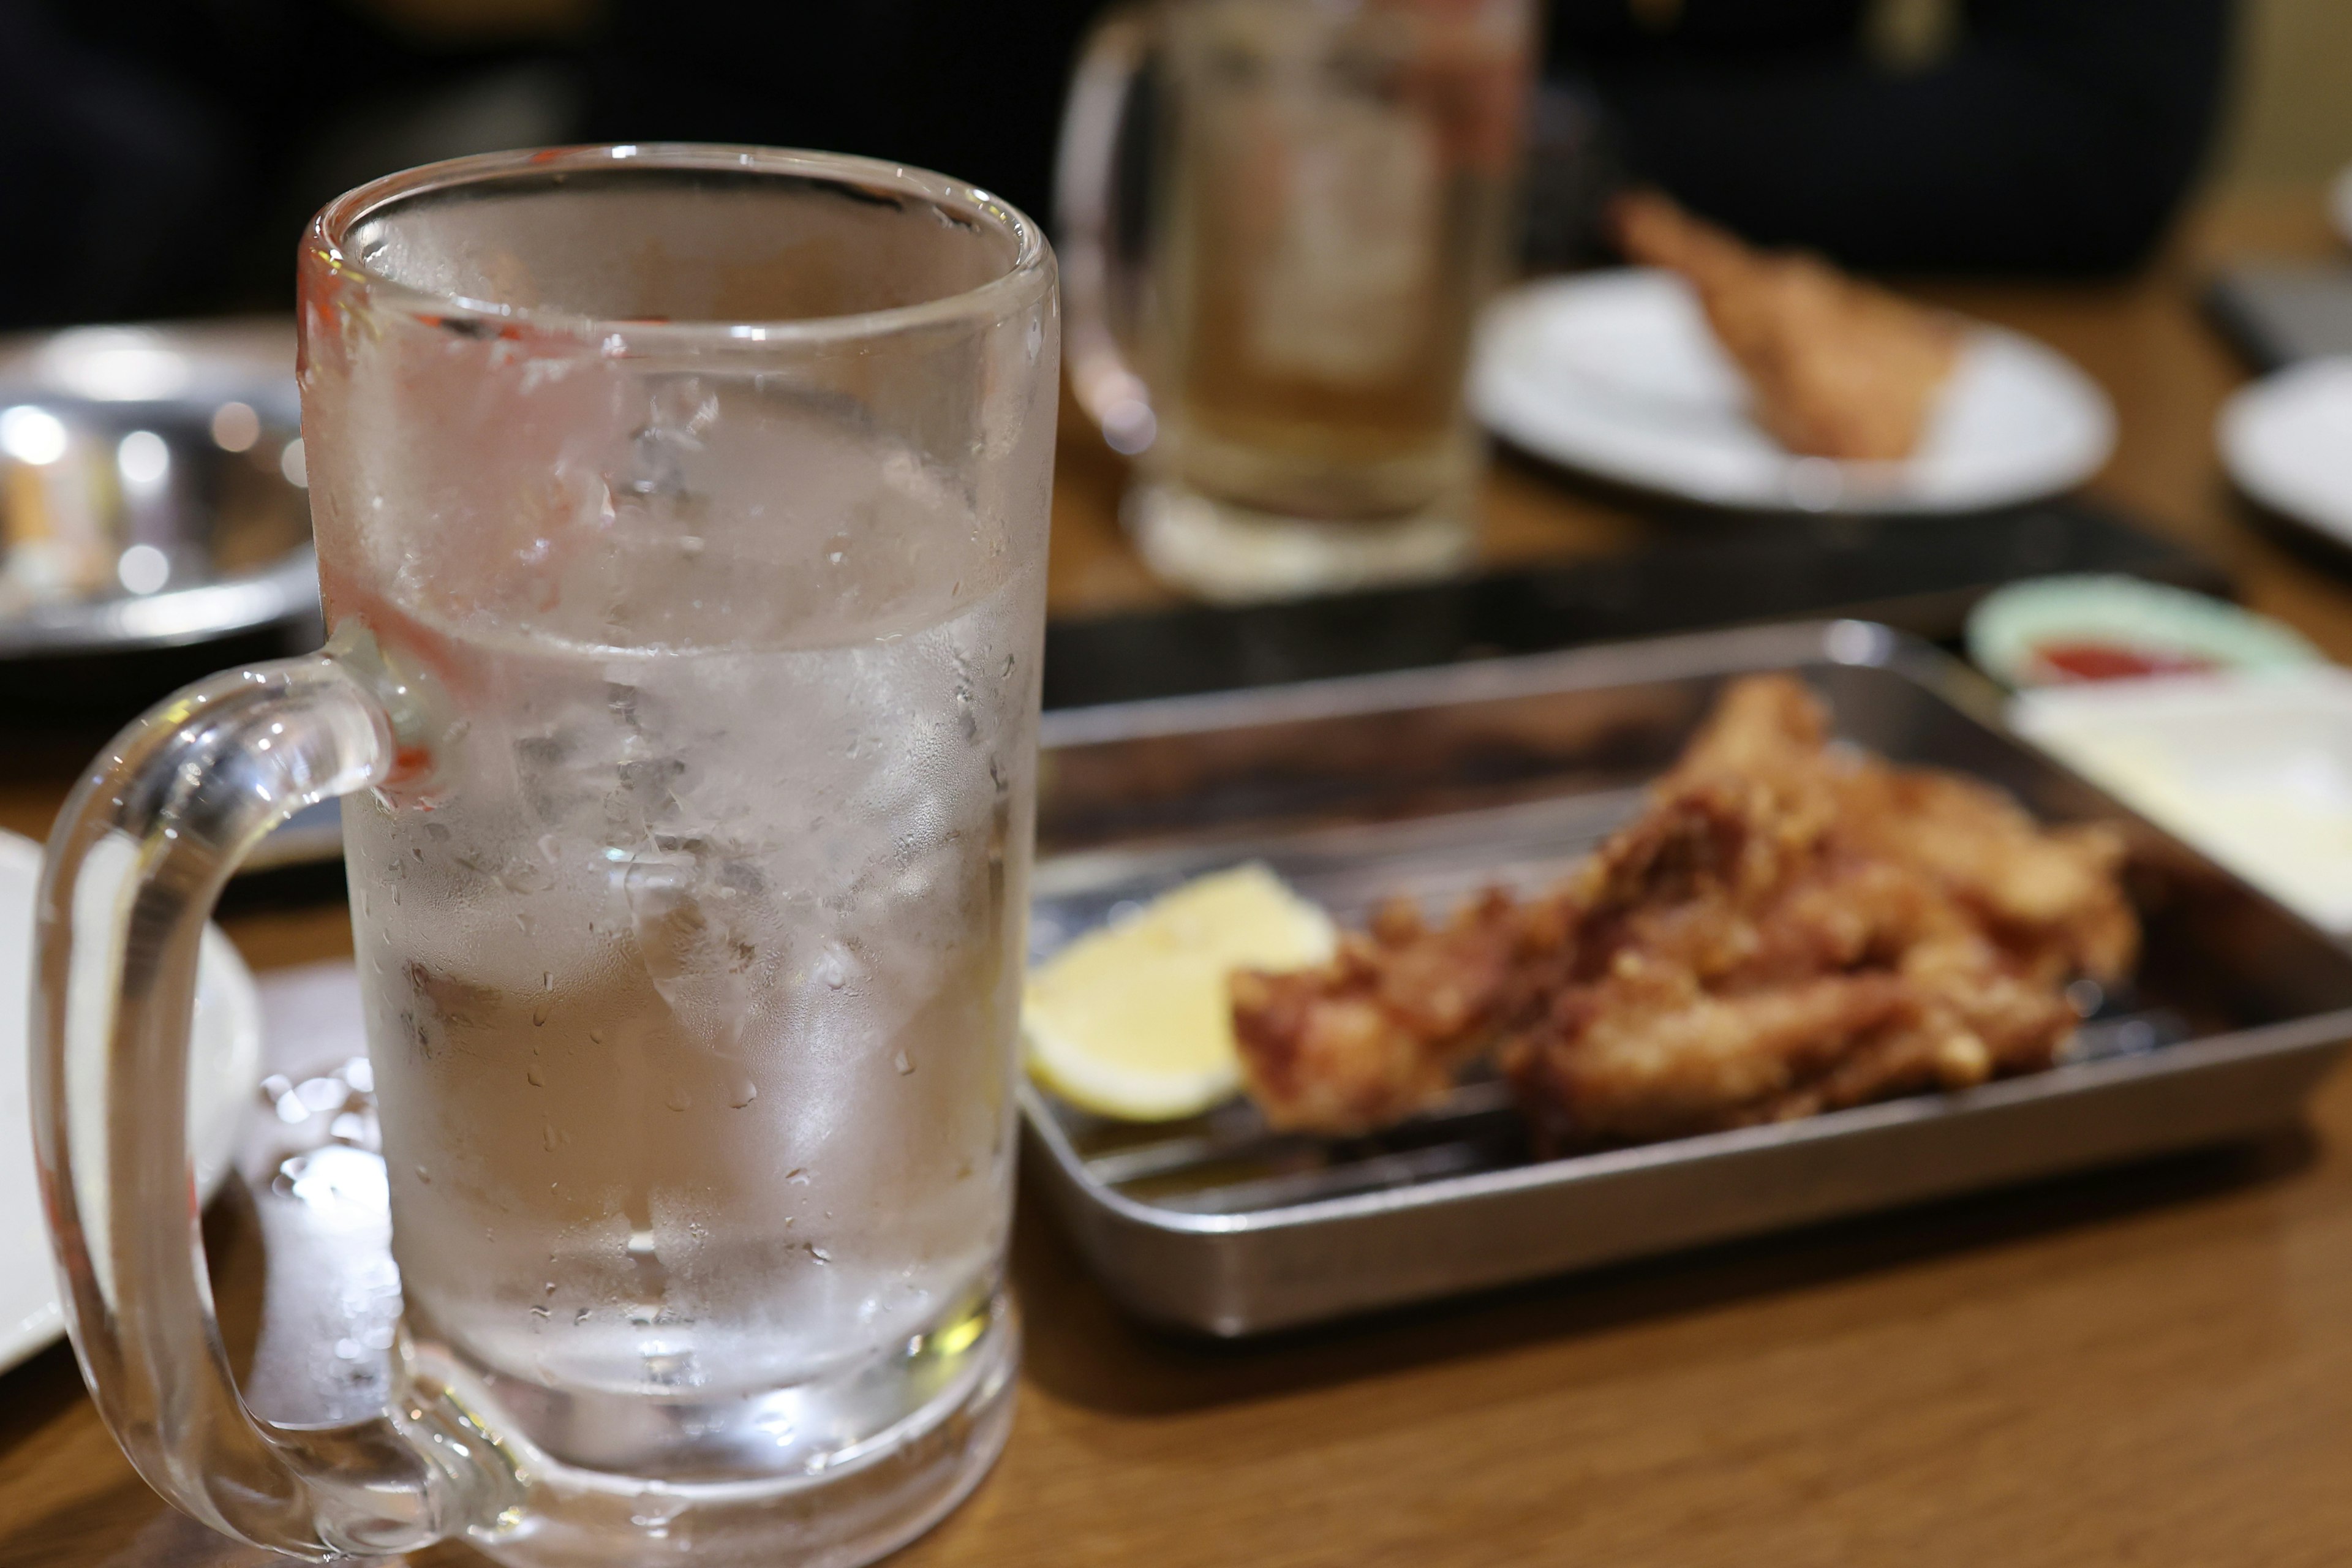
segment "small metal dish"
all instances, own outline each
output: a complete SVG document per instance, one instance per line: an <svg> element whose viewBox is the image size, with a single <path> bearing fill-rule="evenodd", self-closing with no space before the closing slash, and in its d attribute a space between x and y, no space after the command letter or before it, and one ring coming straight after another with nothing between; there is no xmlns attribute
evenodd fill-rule
<svg viewBox="0 0 2352 1568"><path fill-rule="evenodd" d="M155 327L93 327L0 342L0 658L17 659L171 647L265 628L315 611L317 597L290 322L276 320Z"/></svg>

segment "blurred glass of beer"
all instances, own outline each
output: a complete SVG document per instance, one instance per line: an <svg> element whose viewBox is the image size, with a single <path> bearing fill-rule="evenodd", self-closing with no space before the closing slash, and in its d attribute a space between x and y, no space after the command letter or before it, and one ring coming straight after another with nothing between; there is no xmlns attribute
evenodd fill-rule
<svg viewBox="0 0 2352 1568"><path fill-rule="evenodd" d="M1118 14L1097 32L1074 88L1061 180L1074 385L1115 447L1139 454L1140 472L1125 510L1147 559L1164 577L1213 598L1257 598L1437 574L1455 566L1469 545L1480 447L1463 404L1474 315L1507 264L1533 29L1531 0L1165 0L1147 10ZM1152 86L1149 223L1142 266L1124 270L1112 233L1126 85L1147 68Z"/></svg>

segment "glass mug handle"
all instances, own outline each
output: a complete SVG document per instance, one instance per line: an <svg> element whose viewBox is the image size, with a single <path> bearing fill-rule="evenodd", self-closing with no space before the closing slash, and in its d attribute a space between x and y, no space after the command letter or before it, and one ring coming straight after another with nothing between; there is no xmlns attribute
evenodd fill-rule
<svg viewBox="0 0 2352 1568"><path fill-rule="evenodd" d="M342 632L320 653L219 675L169 698L121 733L68 798L48 844L37 913L31 1071L36 1144L72 1342L102 1416L143 1478L178 1508L218 1531L264 1548L310 1558L409 1551L497 1513L512 1481L494 1447L448 1406L410 1400L357 1425L319 1428L277 1426L247 1410L233 1378L214 1314L185 1135L189 1046L201 933L227 876L262 837L301 807L412 773L438 709L428 687L389 666L366 631Z"/></svg>
<svg viewBox="0 0 2352 1568"><path fill-rule="evenodd" d="M1118 301L1129 294L1117 232L1121 134L1137 83L1153 51L1153 6L1142 2L1114 7L1095 26L1080 53L1064 112L1054 182L1065 320L1064 356L1074 395L1116 451L1133 456L1150 447L1158 429L1148 386L1130 363L1115 314Z"/></svg>

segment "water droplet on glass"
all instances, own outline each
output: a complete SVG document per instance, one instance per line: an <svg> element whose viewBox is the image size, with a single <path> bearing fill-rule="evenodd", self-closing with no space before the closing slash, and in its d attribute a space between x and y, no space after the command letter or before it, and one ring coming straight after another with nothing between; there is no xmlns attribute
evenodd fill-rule
<svg viewBox="0 0 2352 1568"><path fill-rule="evenodd" d="M1008 655L1003 663L1000 676L1009 678L1013 673L1015 667L1015 656Z"/></svg>
<svg viewBox="0 0 2352 1568"><path fill-rule="evenodd" d="M430 1184L432 1179L426 1167L420 1164L414 1167L415 1177L421 1184Z"/></svg>
<svg viewBox="0 0 2352 1568"><path fill-rule="evenodd" d="M551 992L553 988L553 979L551 971L543 972L542 984L542 989Z"/></svg>
<svg viewBox="0 0 2352 1568"><path fill-rule="evenodd" d="M832 1255L827 1249L812 1244L808 1247L809 1256L815 1261L821 1264L829 1264L833 1259Z"/></svg>
<svg viewBox="0 0 2352 1568"><path fill-rule="evenodd" d="M807 1185L810 1179L807 1170L803 1167L795 1167L787 1173L785 1179L790 1184Z"/></svg>
<svg viewBox="0 0 2352 1568"><path fill-rule="evenodd" d="M510 860L496 873L495 879L508 891L520 895L529 895L545 891L554 887L553 876L545 866L518 858Z"/></svg>
<svg viewBox="0 0 2352 1568"><path fill-rule="evenodd" d="M910 1075L915 1069L914 1065L906 1050L902 1049L896 1054L894 1063L897 1072L902 1076Z"/></svg>
<svg viewBox="0 0 2352 1568"><path fill-rule="evenodd" d="M534 1026L543 1027L551 1013L552 1005L551 1002L543 1002L533 1007L532 1019Z"/></svg>
<svg viewBox="0 0 2352 1568"><path fill-rule="evenodd" d="M573 1320L575 1326L583 1325L589 1321L592 1316L593 1310L583 1307L576 1310Z"/></svg>
<svg viewBox="0 0 2352 1568"><path fill-rule="evenodd" d="M550 1296L553 1295L557 1289L556 1283L551 1280L544 1283L544 1293Z"/></svg>
<svg viewBox="0 0 2352 1568"><path fill-rule="evenodd" d="M672 1110L681 1112L691 1109L691 1097L684 1086L674 1084L667 1098L667 1103Z"/></svg>
<svg viewBox="0 0 2352 1568"><path fill-rule="evenodd" d="M550 1310L543 1305L533 1305L530 1309L530 1312L534 1319L542 1321L547 1321L551 1317Z"/></svg>
<svg viewBox="0 0 2352 1568"><path fill-rule="evenodd" d="M599 1044L604 1043L604 1037L601 1030L592 1028L587 1035L591 1043Z"/></svg>
<svg viewBox="0 0 2352 1568"><path fill-rule="evenodd" d="M544 1148L549 1152L557 1150L559 1140L558 1134L551 1122L543 1124L542 1137Z"/></svg>
<svg viewBox="0 0 2352 1568"><path fill-rule="evenodd" d="M526 1073L527 1082L535 1087L544 1087L545 1079L540 1066L534 1063L527 1067Z"/></svg>
<svg viewBox="0 0 2352 1568"><path fill-rule="evenodd" d="M743 1109L754 1101L758 1095L757 1085L748 1079L744 1079L730 1092L729 1102L733 1109Z"/></svg>

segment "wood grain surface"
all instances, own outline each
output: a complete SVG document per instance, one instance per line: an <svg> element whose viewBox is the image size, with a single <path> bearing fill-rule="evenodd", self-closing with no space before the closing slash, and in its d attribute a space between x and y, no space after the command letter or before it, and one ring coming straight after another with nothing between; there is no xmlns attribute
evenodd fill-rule
<svg viewBox="0 0 2352 1568"><path fill-rule="evenodd" d="M894 1562L913 1568L1104 1563L1154 1568L1576 1564L1587 1568L1796 1568L1818 1564L2321 1564L2352 1560L2352 1085L2340 1074L2319 1096L2312 1124L2268 1142L1890 1215L1241 1347L1187 1342L1138 1328L1118 1315L1043 1215L1024 1206L1016 1231L1015 1279L1029 1327L1027 1357L1012 1447L971 1502ZM2254 603L2352 660L2352 572L2231 497L2212 453L2213 412L2243 373L2196 312L2195 289L2219 257L2321 253L2328 244L2314 192L2198 213L2162 265L2131 282L2063 287L1980 283L1922 288L1929 297L2042 336L2087 367L2116 399L2123 441L2096 489L2221 559ZM258 1563L169 1512L131 1473L96 1418L62 1346L0 1377L0 1566ZM1105 611L1165 602L1116 531L1117 463L1071 425L1055 505L1051 593L1057 612ZM1623 549L1644 537L1633 514L1506 465L1489 480L1482 551L1494 563ZM348 921L332 907L236 915L228 930L259 967L348 952ZM0 826L44 834L81 752L28 742L0 755ZM225 1322L234 1344L252 1332L259 1253L247 1218L225 1203L207 1219ZM419 1563L479 1563L466 1549L441 1548Z"/></svg>

